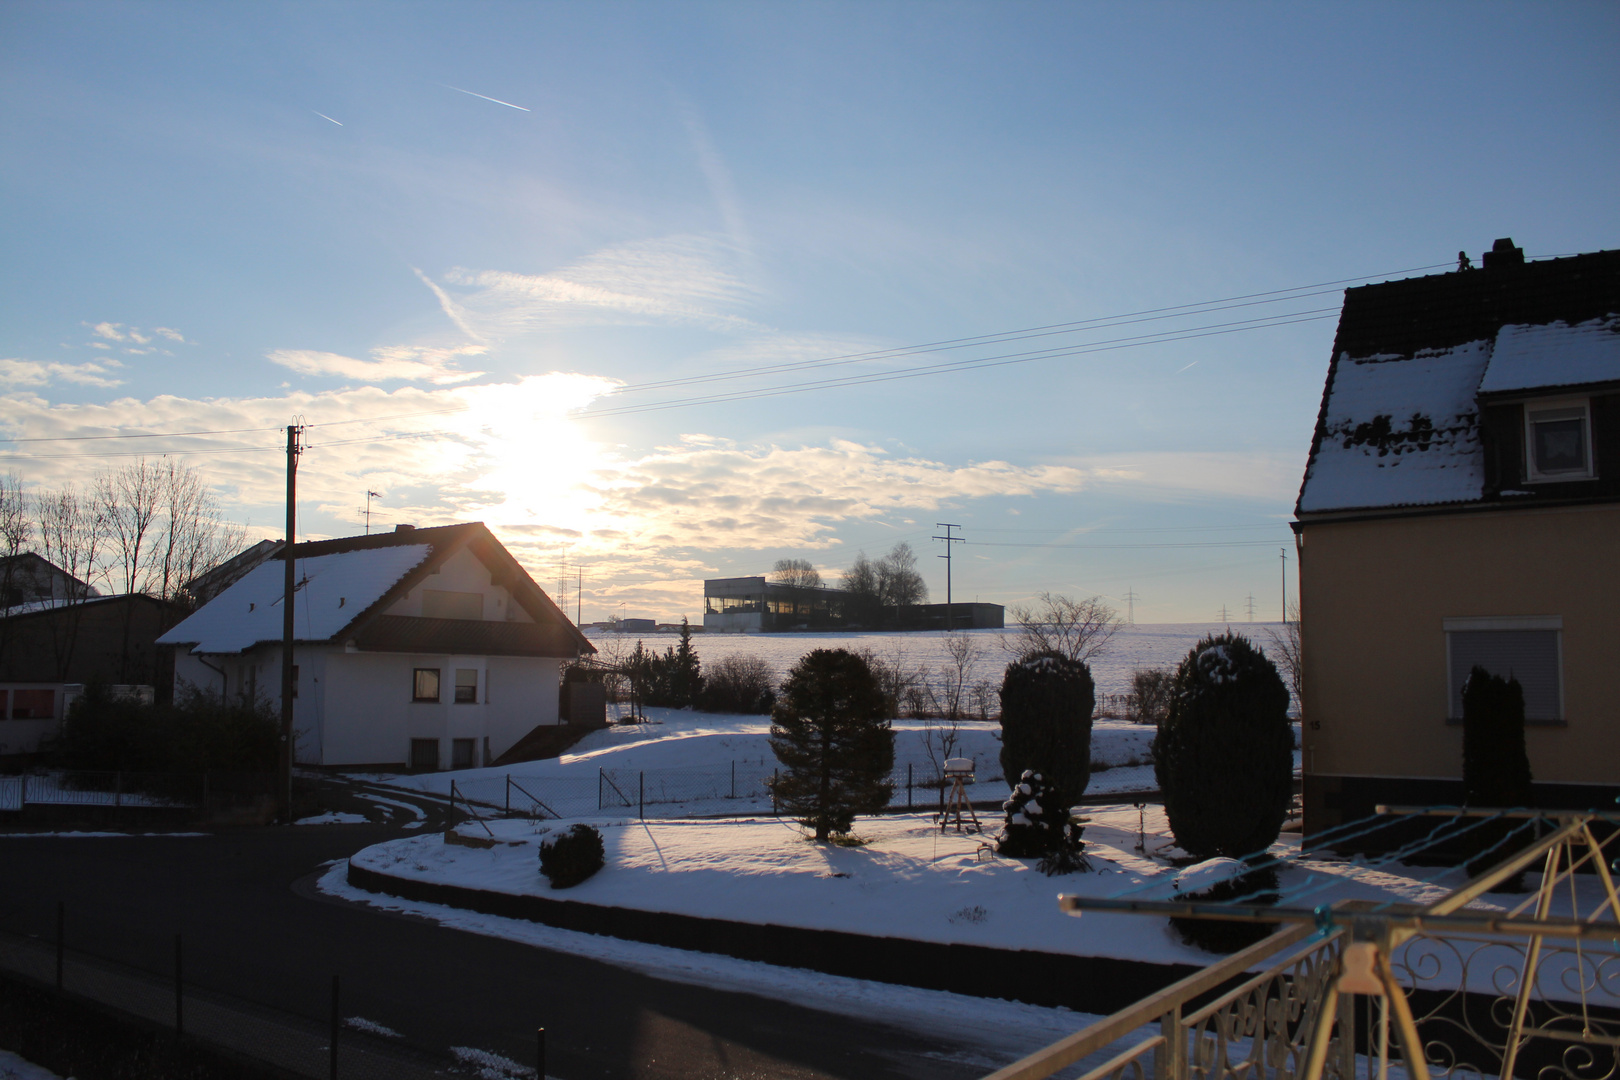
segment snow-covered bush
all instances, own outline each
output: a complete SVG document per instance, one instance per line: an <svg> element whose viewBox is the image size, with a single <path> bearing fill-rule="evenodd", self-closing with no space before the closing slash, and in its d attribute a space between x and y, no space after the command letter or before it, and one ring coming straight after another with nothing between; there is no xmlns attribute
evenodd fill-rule
<svg viewBox="0 0 1620 1080"><path fill-rule="evenodd" d="M1198 860L1219 856L1242 858L1262 852L1278 838L1291 799L1293 734L1288 717L1289 694L1272 662L1243 636L1229 633L1204 638L1192 648L1177 669L1170 705L1153 744L1155 774L1176 844Z"/></svg>
<svg viewBox="0 0 1620 1080"><path fill-rule="evenodd" d="M569 888L584 882L602 868L605 862L604 849L600 833L593 827L580 822L553 840L542 842L539 851L540 871L548 878L552 889Z"/></svg>
<svg viewBox="0 0 1620 1080"><path fill-rule="evenodd" d="M1093 680L1086 663L1049 651L1016 660L1007 666L1000 694L1002 741L1000 760L1004 778L1020 777L1026 770L1041 773L1052 792L1053 805L1066 809L1080 801L1089 783L1092 718L1095 700Z"/></svg>
<svg viewBox="0 0 1620 1080"><path fill-rule="evenodd" d="M1083 854L1082 827L1071 820L1071 807L1057 798L1041 773L1026 769L1004 803L1004 827L997 843L998 853L1014 857L1041 857L1040 869L1050 875L1089 868Z"/></svg>
<svg viewBox="0 0 1620 1080"><path fill-rule="evenodd" d="M1217 857L1186 868L1173 879L1177 900L1215 904L1268 906L1276 903L1278 883L1276 869L1270 866L1253 871L1243 860ZM1186 944L1214 953L1231 953L1265 938L1276 930L1278 924L1270 922L1245 922L1196 918L1172 917L1169 922Z"/></svg>

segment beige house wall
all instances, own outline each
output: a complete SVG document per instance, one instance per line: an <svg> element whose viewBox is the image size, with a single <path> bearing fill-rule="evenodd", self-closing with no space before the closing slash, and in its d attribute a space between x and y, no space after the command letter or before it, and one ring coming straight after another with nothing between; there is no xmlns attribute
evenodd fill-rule
<svg viewBox="0 0 1620 1080"><path fill-rule="evenodd" d="M1532 773L1537 782L1613 784L1620 782L1620 506L1612 505L1402 517L1382 520L1304 523L1300 546L1304 684L1304 772L1321 776L1461 778L1461 725L1447 724L1447 643L1442 621L1448 617L1561 616L1564 724L1526 729Z"/></svg>

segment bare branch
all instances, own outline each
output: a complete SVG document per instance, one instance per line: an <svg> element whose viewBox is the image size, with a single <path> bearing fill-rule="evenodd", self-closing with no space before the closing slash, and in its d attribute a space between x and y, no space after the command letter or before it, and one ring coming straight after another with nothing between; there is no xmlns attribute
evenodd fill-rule
<svg viewBox="0 0 1620 1080"><path fill-rule="evenodd" d="M1122 624L1118 613L1098 596L1077 600L1066 595L1042 592L1033 606L1014 606L1010 612L1020 632L1004 640L1004 646L1020 658L1043 652L1054 652L1082 663L1103 651Z"/></svg>

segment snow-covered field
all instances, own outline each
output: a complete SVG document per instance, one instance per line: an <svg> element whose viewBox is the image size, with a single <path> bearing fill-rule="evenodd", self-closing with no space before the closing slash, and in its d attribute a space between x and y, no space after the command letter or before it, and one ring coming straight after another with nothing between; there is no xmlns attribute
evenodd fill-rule
<svg viewBox="0 0 1620 1080"><path fill-rule="evenodd" d="M816 648L869 649L882 660L899 663L907 670L923 670L936 686L942 683L941 671L950 663L945 632L831 632L823 633L739 634L697 633L692 638L701 663L736 655L760 656L770 664L779 681L802 655ZM1269 631L1281 631L1281 623L1224 623L1148 624L1121 627L1104 649L1089 662L1098 694L1124 694L1129 690L1132 672L1138 668L1162 668L1175 666L1201 637L1230 630L1248 637L1257 645L1270 651ZM970 686L984 679L998 689L1019 631L1015 629L960 631L975 647L966 682ZM591 629L587 634L604 655L628 654L639 640L650 650L661 652L675 644L678 636L668 633L637 635Z"/></svg>

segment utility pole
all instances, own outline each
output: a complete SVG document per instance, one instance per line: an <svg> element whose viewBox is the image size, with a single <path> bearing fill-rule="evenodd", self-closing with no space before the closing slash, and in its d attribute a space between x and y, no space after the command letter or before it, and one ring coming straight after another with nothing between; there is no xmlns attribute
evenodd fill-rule
<svg viewBox="0 0 1620 1080"><path fill-rule="evenodd" d="M577 577L576 582L576 617L575 624L577 628L581 623L582 583L582 566L576 564Z"/></svg>
<svg viewBox="0 0 1620 1080"><path fill-rule="evenodd" d="M1282 564L1282 573L1281 577L1282 591L1282 621L1285 627L1288 622L1288 617L1286 597L1286 569L1287 557L1286 548L1280 548L1280 556Z"/></svg>
<svg viewBox="0 0 1620 1080"><path fill-rule="evenodd" d="M371 502L373 498L381 499L381 494L368 489L366 494L367 498L365 513L365 534L369 535L371 511Z"/></svg>
<svg viewBox="0 0 1620 1080"><path fill-rule="evenodd" d="M942 536L934 535L931 539L945 541L947 545L944 555L936 557L944 558L947 562L947 629L954 630L955 626L952 590L952 552L951 543L965 542L964 538L952 535L950 530L963 527L958 524L936 523L936 527L946 528L946 535Z"/></svg>
<svg viewBox="0 0 1620 1080"><path fill-rule="evenodd" d="M281 724L278 792L284 822L290 826L293 821L292 786L292 770L294 754L294 661L293 650L294 634L296 511L296 473L304 426L296 423L287 427L286 534L284 557L283 632L281 694Z"/></svg>

